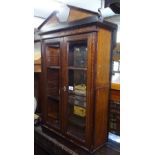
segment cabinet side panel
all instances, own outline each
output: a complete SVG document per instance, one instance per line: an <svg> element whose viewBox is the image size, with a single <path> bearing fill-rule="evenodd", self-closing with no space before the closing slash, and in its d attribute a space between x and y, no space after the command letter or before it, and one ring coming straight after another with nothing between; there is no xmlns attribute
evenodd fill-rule
<svg viewBox="0 0 155 155"><path fill-rule="evenodd" d="M109 96L110 74L110 64L111 46L111 32L107 30L103 29L99 29L98 36L97 54L96 75L96 79L95 84L96 82L96 87L95 94L96 92L95 107L95 131L94 140L95 148L99 147L101 145L107 141L107 128L108 110L108 100Z"/></svg>

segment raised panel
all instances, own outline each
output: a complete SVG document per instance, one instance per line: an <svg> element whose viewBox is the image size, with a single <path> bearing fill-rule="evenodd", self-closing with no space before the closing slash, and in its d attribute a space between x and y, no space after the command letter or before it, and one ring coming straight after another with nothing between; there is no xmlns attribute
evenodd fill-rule
<svg viewBox="0 0 155 155"><path fill-rule="evenodd" d="M109 92L108 88L100 88L96 90L96 99L95 103L96 101L95 116L95 147L97 147L101 145L107 141L107 136L108 136L107 132L108 114L108 99L109 95L108 97Z"/></svg>
<svg viewBox="0 0 155 155"><path fill-rule="evenodd" d="M98 33L98 45L97 49L98 47L97 56L97 70L96 81L96 85L100 87L102 85L104 85L109 84L110 70L110 64L111 48L111 32L105 29L100 29Z"/></svg>

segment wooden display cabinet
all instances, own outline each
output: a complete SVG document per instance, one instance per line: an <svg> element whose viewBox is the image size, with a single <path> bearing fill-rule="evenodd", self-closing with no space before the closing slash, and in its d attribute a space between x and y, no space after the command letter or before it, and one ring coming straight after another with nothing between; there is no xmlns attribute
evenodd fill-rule
<svg viewBox="0 0 155 155"><path fill-rule="evenodd" d="M39 27L40 31L42 46L42 63L44 95L43 110L43 118L44 122L43 126L43 131L54 134L92 153L107 142L108 134L107 126L108 124L108 105L110 84L111 52L113 45L115 42L115 34L117 26L108 22L102 22L100 21L97 13L69 6L70 11L66 22L61 22L58 17L56 11Z"/></svg>

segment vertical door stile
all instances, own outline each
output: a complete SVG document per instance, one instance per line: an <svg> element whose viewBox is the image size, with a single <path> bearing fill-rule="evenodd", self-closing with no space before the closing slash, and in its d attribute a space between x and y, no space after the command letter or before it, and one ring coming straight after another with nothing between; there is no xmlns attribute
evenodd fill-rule
<svg viewBox="0 0 155 155"><path fill-rule="evenodd" d="M62 65L63 67L62 62L63 54L62 56L63 52L63 38L60 38L60 52L59 50L60 55L59 62L60 60L60 64L59 79L60 79L59 82L59 89L60 101L59 105L60 104L59 108L60 114L60 129L62 133L63 131L63 123L62 125L63 120L62 118L63 116L62 110L63 111L62 107L63 103L62 100L63 102L62 95L63 93L61 89L62 85L62 78L61 80L62 74Z"/></svg>
<svg viewBox="0 0 155 155"><path fill-rule="evenodd" d="M67 89L66 87L67 83L67 71L66 73L67 69L66 70L67 66L67 46L66 37L63 37L62 40L62 57L61 61L62 67L61 84L61 88L62 96L61 94L62 100L62 118L61 116L62 122L62 131L65 135L66 130L67 116L66 112L67 114L67 107L66 102L67 104ZM65 88L66 88L66 90L64 89Z"/></svg>
<svg viewBox="0 0 155 155"><path fill-rule="evenodd" d="M46 77L45 79L46 74L45 69L45 61L46 63L45 58L45 45L44 41L41 41L41 62L42 66L41 70L42 68L43 78L43 87L44 91L42 92L45 92L46 88L45 87L45 83L46 79L45 81ZM46 123L47 118L46 120L46 104L44 104L43 109L43 119ZM46 98L45 100L46 97L44 93L43 97L43 102L46 103Z"/></svg>

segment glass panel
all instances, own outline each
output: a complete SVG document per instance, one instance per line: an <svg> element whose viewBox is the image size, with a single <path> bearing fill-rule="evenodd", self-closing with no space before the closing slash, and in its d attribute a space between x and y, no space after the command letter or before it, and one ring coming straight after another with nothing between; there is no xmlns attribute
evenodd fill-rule
<svg viewBox="0 0 155 155"><path fill-rule="evenodd" d="M69 44L68 61L69 61L68 72L68 120L67 133L78 138L79 139L83 140L85 139L86 121L86 103L87 105L86 96L86 78L87 68L86 70L87 62L87 42L85 41L82 42L74 43Z"/></svg>
<svg viewBox="0 0 155 155"><path fill-rule="evenodd" d="M70 43L69 47L69 51L68 55L69 53L68 57L69 61L68 60L69 66L80 67L88 67L86 66L87 58L87 42L85 41L81 41L83 42Z"/></svg>
<svg viewBox="0 0 155 155"><path fill-rule="evenodd" d="M60 101L60 97L59 86L60 82L59 80L60 68L59 64L60 66L60 44L51 44L53 45L48 45L48 47L46 49L47 71L47 84L46 88L47 94L47 118L48 124L57 128L60 128L60 115L59 111Z"/></svg>
<svg viewBox="0 0 155 155"><path fill-rule="evenodd" d="M69 78L68 95L68 133L72 134L73 135L78 137L79 138L84 139L85 137L86 112L86 71L69 70Z"/></svg>
<svg viewBox="0 0 155 155"><path fill-rule="evenodd" d="M85 109L86 105L86 71L78 70L69 70L69 75L68 96L68 100L69 104L73 104L84 107Z"/></svg>
<svg viewBox="0 0 155 155"><path fill-rule="evenodd" d="M35 42L34 45L34 72L41 72L41 43L39 42Z"/></svg>
<svg viewBox="0 0 155 155"><path fill-rule="evenodd" d="M112 57L112 61L113 59L112 64L112 83L118 83L119 85L120 81L120 43L117 43L113 50Z"/></svg>
<svg viewBox="0 0 155 155"><path fill-rule="evenodd" d="M34 45L34 52L36 53L40 53L41 55L41 43L39 42L35 42Z"/></svg>

